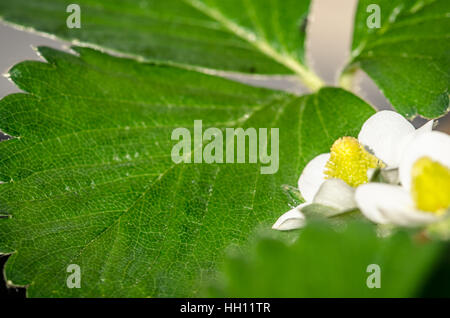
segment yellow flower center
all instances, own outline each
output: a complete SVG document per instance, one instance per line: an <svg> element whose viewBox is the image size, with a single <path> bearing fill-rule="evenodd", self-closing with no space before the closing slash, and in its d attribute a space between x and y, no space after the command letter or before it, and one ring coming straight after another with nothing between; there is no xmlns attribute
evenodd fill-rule
<svg viewBox="0 0 450 318"><path fill-rule="evenodd" d="M367 172L369 168L382 168L386 166L378 158L366 151L364 147L360 144L356 138L350 137L342 137L335 141L330 150L330 160L326 163L325 172L326 178L337 178L341 179L351 186L356 187L364 183L368 182Z"/></svg>
<svg viewBox="0 0 450 318"><path fill-rule="evenodd" d="M444 166L428 157L422 157L415 162L412 169L412 180L411 189L412 195L418 209L439 214L445 213L450 207L450 170L448 167Z"/></svg>

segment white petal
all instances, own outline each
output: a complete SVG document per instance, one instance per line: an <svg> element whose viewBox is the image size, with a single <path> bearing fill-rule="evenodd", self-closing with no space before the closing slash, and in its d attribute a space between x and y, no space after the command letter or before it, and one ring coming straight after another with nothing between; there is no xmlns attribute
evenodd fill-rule
<svg viewBox="0 0 450 318"><path fill-rule="evenodd" d="M364 124L358 136L358 141L374 153L374 155L391 167L397 167L399 163L406 138L415 132L414 126L401 115L392 111L380 111L368 119Z"/></svg>
<svg viewBox="0 0 450 318"><path fill-rule="evenodd" d="M420 134L410 142L408 146L405 150L399 167L399 172L400 182L409 192L411 184L411 171L412 167L417 160L425 156L429 157L433 160L438 162L445 166L450 167L450 136L444 133L436 131L432 131L426 133Z"/></svg>
<svg viewBox="0 0 450 318"><path fill-rule="evenodd" d="M389 223L388 221L379 210L378 204L382 199L378 192L382 192L379 189L373 186L376 183L367 183L369 184L362 185L357 188L355 192L355 200L359 208L364 215L370 220L376 223L383 224Z"/></svg>
<svg viewBox="0 0 450 318"><path fill-rule="evenodd" d="M291 230L296 229L303 227L305 223L305 219L304 215L300 212L300 209L305 206L309 204L308 203L304 203L285 213L280 217L278 219L272 227L272 229L283 231Z"/></svg>
<svg viewBox="0 0 450 318"><path fill-rule="evenodd" d="M357 188L355 194L355 199L361 211L367 218L376 223L385 224L393 224L403 226L414 226L427 224L437 221L439 218L430 213L420 211L416 209L409 193L399 186L380 183L368 183Z"/></svg>
<svg viewBox="0 0 450 318"><path fill-rule="evenodd" d="M347 184L347 183L340 179L328 179L322 184L314 198L313 203L316 203L328 206L343 211L350 210L356 208L356 203L354 199L354 195L355 189Z"/></svg>
<svg viewBox="0 0 450 318"><path fill-rule="evenodd" d="M325 180L324 169L325 171L325 166L330 157L330 153L326 153L317 156L308 163L303 170L298 182L299 191L300 191L303 197L307 202L311 202L321 185Z"/></svg>
<svg viewBox="0 0 450 318"><path fill-rule="evenodd" d="M399 166L403 156L403 155L407 148L409 148L411 143L415 141L418 137L424 134L431 132L433 127L434 122L435 121L431 120L407 136L404 137L401 144L401 150L402 152L400 157L400 161L398 164Z"/></svg>

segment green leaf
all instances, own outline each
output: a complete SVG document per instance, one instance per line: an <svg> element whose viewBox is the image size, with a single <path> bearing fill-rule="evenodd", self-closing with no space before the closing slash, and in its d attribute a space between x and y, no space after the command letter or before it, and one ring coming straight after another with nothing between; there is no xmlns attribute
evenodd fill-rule
<svg viewBox="0 0 450 318"><path fill-rule="evenodd" d="M295 186L301 170L307 162L319 153L327 152L336 138L345 135L356 136L363 122L375 112L372 108L354 95L338 88L324 88L315 94L300 97L280 92L251 87L221 78L171 66L150 64L114 57L86 48L75 47L79 57L48 48L40 48L39 52L49 63L25 61L10 69L11 79L28 94L12 94L0 101L0 130L16 137L0 143L0 179L6 183L0 185L0 214L9 216L0 220L0 253L12 253L5 268L6 279L17 285L28 285L28 296L106 296L111 297L134 296L196 296L201 285L215 275L216 264L221 262L226 246L243 244L255 229L270 227L280 214L288 210L293 201L286 191L286 185ZM279 128L280 171L272 175L260 173L261 164L174 164L170 157L172 146L171 133L175 127L187 127L191 131L195 119L203 119L203 127L275 127ZM66 287L68 264L79 264L82 273L80 289Z"/></svg>
<svg viewBox="0 0 450 318"><path fill-rule="evenodd" d="M221 283L208 289L209 296L222 297L407 297L416 296L441 252L443 245L436 242L421 243L413 241L408 232L398 232L387 238L378 238L372 225L361 223L350 223L336 231L324 224L312 223L303 230L295 243L290 244L271 238L261 238L252 250L241 253L230 253L225 262ZM369 277L374 274L374 269L367 267L373 263L379 266L380 288L368 288L366 283Z"/></svg>
<svg viewBox="0 0 450 318"><path fill-rule="evenodd" d="M0 2L0 14L6 20L32 27L56 35L65 39L73 39L106 47L122 52L140 56L146 59L168 61L217 69L250 73L279 74L288 74L297 73L303 77L308 85L314 88L321 86L321 81L304 67L304 50L306 20L309 8L310 0L226 0L143 0L139 1L129 0L78 0L81 10L81 28L68 29L65 22L70 13L66 13L67 0L18 0Z"/></svg>
<svg viewBox="0 0 450 318"><path fill-rule="evenodd" d="M450 53L450 2L446 0L360 0L356 14L352 53L352 60L347 71L352 72L355 67L359 67L371 77L394 107L398 111L405 116L412 118L418 114L428 118L435 118L441 116L449 110ZM375 11L367 12L368 5L379 5L381 16L381 23L380 28L368 28L367 21Z"/></svg>

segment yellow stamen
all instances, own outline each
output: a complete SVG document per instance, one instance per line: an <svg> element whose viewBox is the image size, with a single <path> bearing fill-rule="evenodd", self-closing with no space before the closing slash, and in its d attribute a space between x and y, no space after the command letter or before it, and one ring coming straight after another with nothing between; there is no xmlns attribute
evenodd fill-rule
<svg viewBox="0 0 450 318"><path fill-rule="evenodd" d="M330 154L330 158L326 165L325 172L324 172L327 178L337 178L341 179L351 186L355 187L364 183L368 182L367 172L369 168L382 168L386 166L381 161L373 155L366 151L364 147L360 144L356 138L350 137L342 137L335 141L331 148Z"/></svg>
<svg viewBox="0 0 450 318"><path fill-rule="evenodd" d="M432 212L438 214L445 213L450 207L450 169L444 166L428 157L422 157L415 162L412 169L412 182L411 189L412 195L418 209L424 211Z"/></svg>

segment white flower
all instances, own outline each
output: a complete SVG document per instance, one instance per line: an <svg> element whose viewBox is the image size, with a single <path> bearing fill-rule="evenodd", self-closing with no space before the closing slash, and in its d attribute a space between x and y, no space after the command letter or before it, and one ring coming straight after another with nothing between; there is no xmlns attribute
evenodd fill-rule
<svg viewBox="0 0 450 318"><path fill-rule="evenodd" d="M401 186L378 183L368 183L356 188L355 199L362 213L373 222L383 224L393 224L403 226L417 226L431 223L440 220L450 207L450 136L444 133L433 131L416 136L404 150L399 166L399 173Z"/></svg>
<svg viewBox="0 0 450 318"><path fill-rule="evenodd" d="M337 140L333 145L330 152L318 155L305 166L298 181L299 190L305 200L303 204L282 215L271 228L279 230L289 230L302 227L305 222L305 216L300 212L302 208L312 203L317 203L329 206L341 211L350 210L357 207L354 198L354 188L369 181L368 175L376 168L384 167L393 168L398 167L401 155L410 142L425 132L431 131L434 121L430 121L417 130L407 120L397 113L392 111L380 111L369 118L363 125L357 139L352 137L344 137Z"/></svg>

